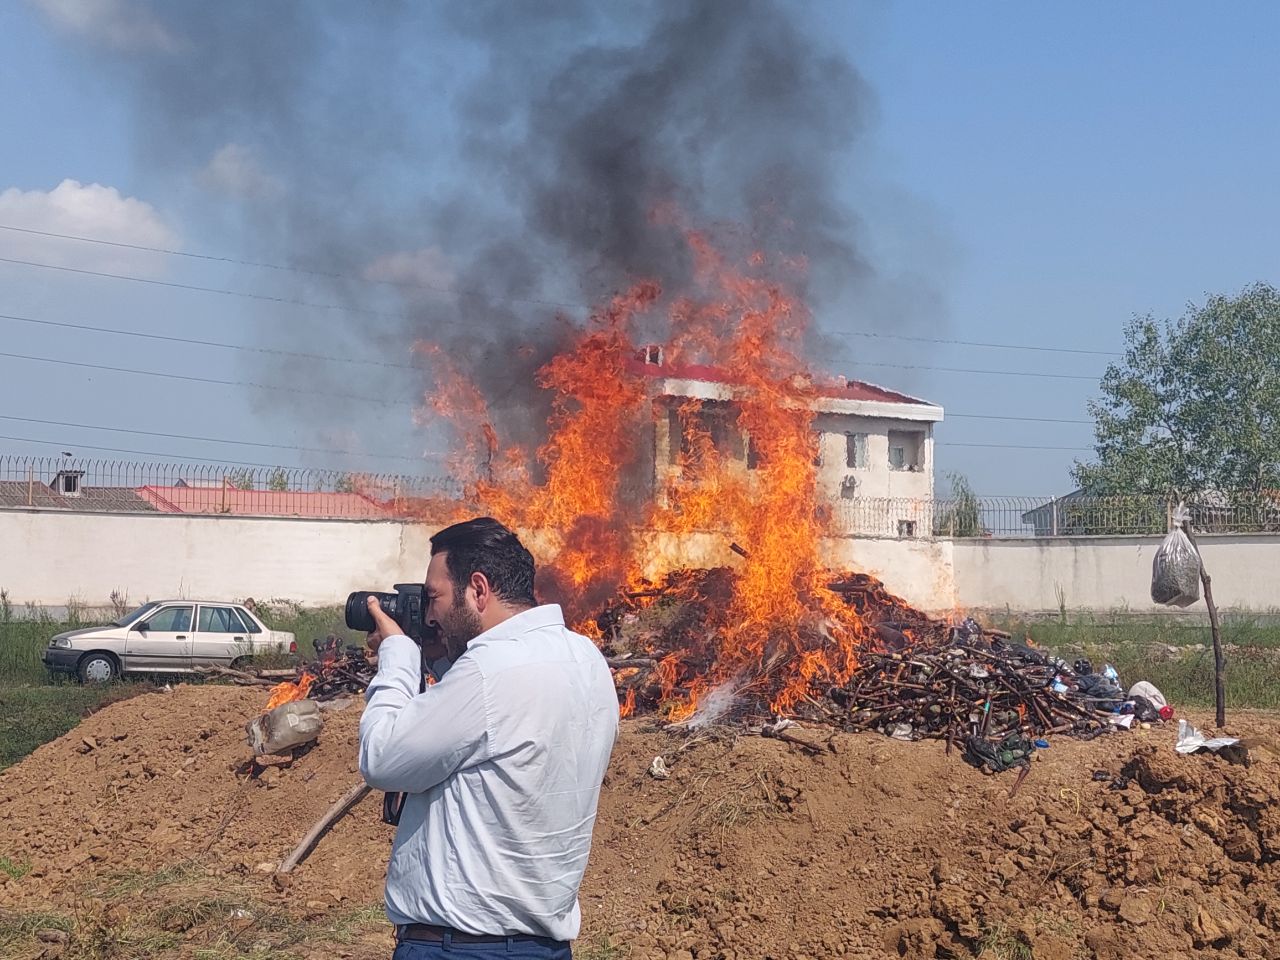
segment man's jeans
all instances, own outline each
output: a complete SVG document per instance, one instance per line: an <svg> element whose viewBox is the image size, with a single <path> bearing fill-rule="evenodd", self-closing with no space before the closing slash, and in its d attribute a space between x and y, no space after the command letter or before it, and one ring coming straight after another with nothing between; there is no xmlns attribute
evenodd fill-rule
<svg viewBox="0 0 1280 960"><path fill-rule="evenodd" d="M509 939L505 942L480 944L468 943L449 943L415 940L403 940L399 942L393 954L392 960L571 960L571 949L569 944L545 940L527 940Z"/></svg>

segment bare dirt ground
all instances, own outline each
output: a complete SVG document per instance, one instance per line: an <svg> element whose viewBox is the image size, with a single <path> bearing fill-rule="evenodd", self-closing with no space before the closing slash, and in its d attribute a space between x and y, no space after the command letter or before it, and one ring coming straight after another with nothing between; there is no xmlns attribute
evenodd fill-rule
<svg viewBox="0 0 1280 960"><path fill-rule="evenodd" d="M576 954L589 960L612 958L988 957L993 958L1280 957L1280 716L1239 713L1229 726L1232 733L1259 739L1247 767L1213 756L1178 756L1171 726L1083 742L1055 739L1012 800L1013 775L983 776L933 742L912 743L812 729L791 731L822 746L817 756L776 740L714 730L692 739L658 731L644 718L625 722L601 800L592 858L582 893L584 929ZM260 690L183 686L109 706L0 775L0 955L8 957L275 957L389 957L391 938L376 909L392 830L379 822L379 796L370 796L336 827L281 891L269 872L334 800L357 781L355 743L360 703L328 715L322 741L290 767L247 777L243 726L263 705ZM655 780L647 770L655 756L664 755L672 776Z"/></svg>

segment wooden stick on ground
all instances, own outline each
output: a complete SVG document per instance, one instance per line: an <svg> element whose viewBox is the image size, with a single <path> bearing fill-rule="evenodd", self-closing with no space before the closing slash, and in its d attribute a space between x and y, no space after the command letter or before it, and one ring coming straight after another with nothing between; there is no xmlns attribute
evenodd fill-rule
<svg viewBox="0 0 1280 960"><path fill-rule="evenodd" d="M331 808L317 821L299 844L281 863L276 874L288 874L309 855L322 837L351 809L370 792L371 788L363 781L354 786L335 802Z"/></svg>

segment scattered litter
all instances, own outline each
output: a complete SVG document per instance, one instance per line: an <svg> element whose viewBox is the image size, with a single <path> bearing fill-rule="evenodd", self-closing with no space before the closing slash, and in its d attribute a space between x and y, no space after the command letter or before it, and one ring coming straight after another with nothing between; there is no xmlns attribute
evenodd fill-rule
<svg viewBox="0 0 1280 960"><path fill-rule="evenodd" d="M649 775L656 779L668 779L670 776L670 771L661 755L657 755L652 761L648 770Z"/></svg>
<svg viewBox="0 0 1280 960"><path fill-rule="evenodd" d="M903 741L909 742L913 740L913 727L910 723L900 722L894 724L888 728L888 734L891 738Z"/></svg>
<svg viewBox="0 0 1280 960"><path fill-rule="evenodd" d="M1200 730L1183 718L1179 723L1178 735L1175 747L1176 751L1183 754L1190 754L1203 749L1214 752L1239 743L1239 738L1225 737L1206 738Z"/></svg>
<svg viewBox="0 0 1280 960"><path fill-rule="evenodd" d="M1125 729L1131 729L1135 718L1133 714L1115 714L1108 718L1108 721L1111 725Z"/></svg>

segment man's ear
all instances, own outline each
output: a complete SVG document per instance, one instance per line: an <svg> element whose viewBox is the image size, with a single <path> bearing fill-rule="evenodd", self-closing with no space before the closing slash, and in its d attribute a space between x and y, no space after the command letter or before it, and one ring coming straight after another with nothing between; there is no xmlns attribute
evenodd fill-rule
<svg viewBox="0 0 1280 960"><path fill-rule="evenodd" d="M471 575L469 586L474 590L477 610L482 613L494 599L493 591L485 575L480 572L475 572Z"/></svg>

